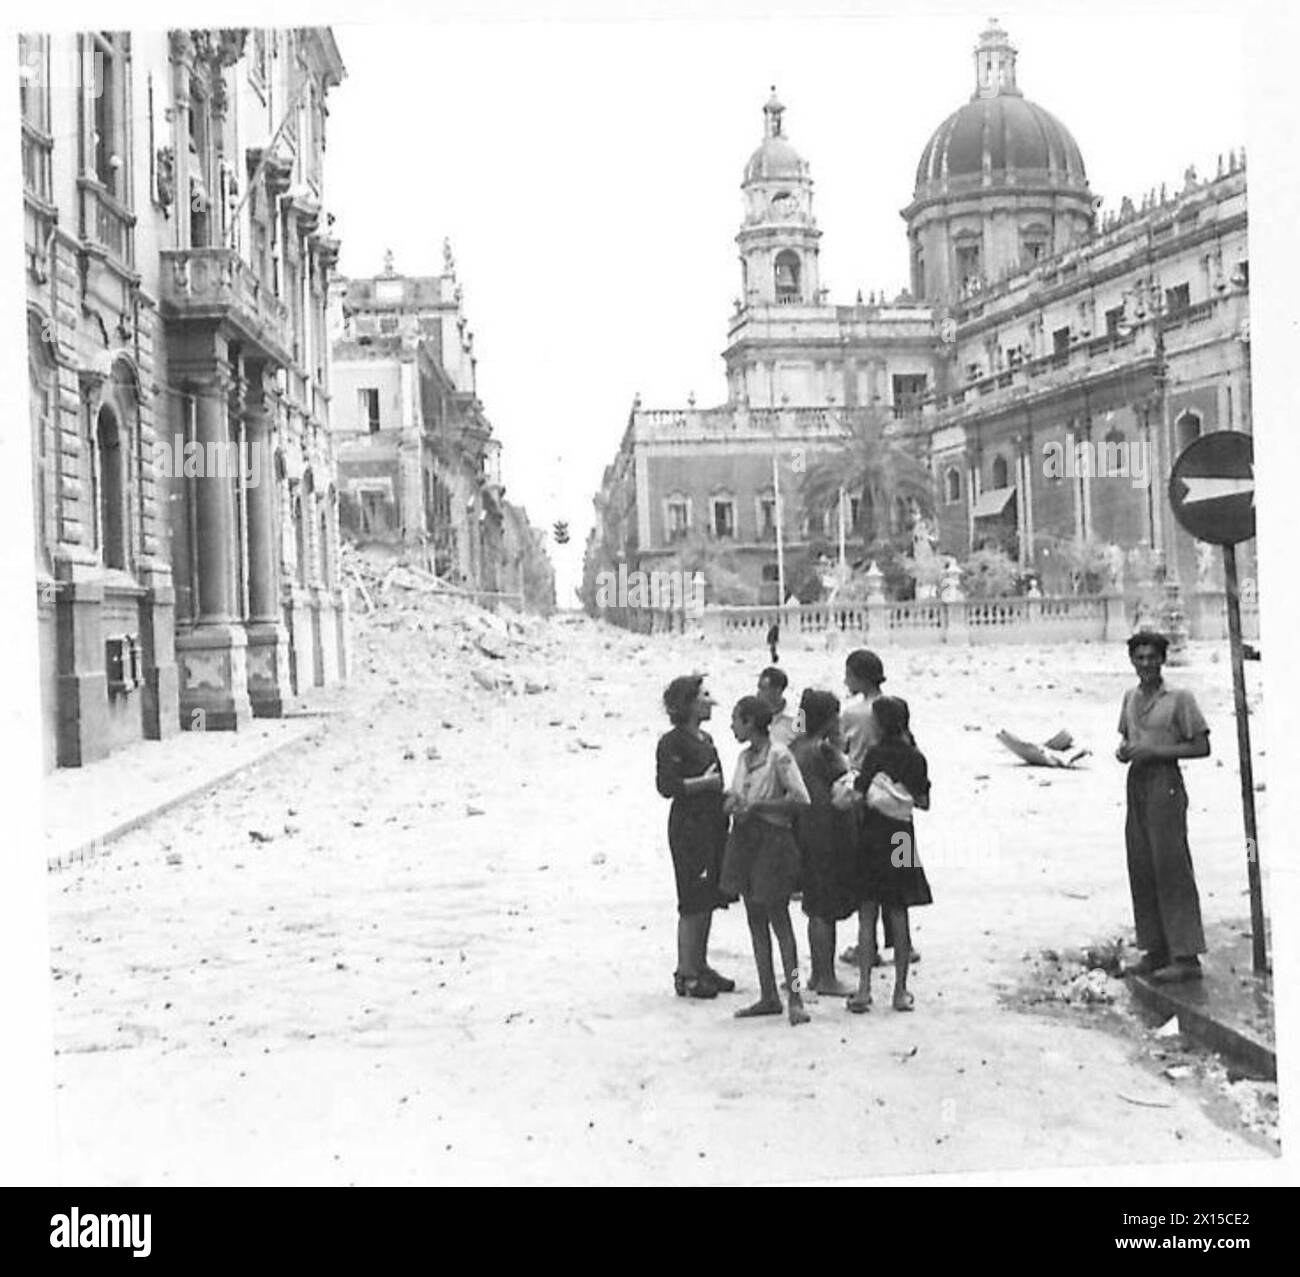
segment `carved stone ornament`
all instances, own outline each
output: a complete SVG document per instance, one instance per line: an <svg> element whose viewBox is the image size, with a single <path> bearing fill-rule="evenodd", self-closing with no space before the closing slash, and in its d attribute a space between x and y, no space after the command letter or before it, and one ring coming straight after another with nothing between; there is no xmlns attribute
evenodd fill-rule
<svg viewBox="0 0 1300 1277"><path fill-rule="evenodd" d="M157 203L166 210L175 202L176 190L175 156L173 147L169 144L157 149L155 159L155 194Z"/></svg>
<svg viewBox="0 0 1300 1277"><path fill-rule="evenodd" d="M189 36L197 56L222 68L233 66L243 55L248 33L248 28L212 29L191 29Z"/></svg>

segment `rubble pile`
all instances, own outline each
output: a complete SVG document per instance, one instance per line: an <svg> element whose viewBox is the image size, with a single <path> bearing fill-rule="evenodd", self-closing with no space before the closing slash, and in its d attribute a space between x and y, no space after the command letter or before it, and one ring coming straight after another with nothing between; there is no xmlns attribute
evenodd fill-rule
<svg viewBox="0 0 1300 1277"><path fill-rule="evenodd" d="M465 675L483 691L528 696L557 688L559 671L571 660L576 646L642 646L630 637L610 630L581 615L564 615L549 619L521 612L504 599L486 600L497 604L495 611L478 603L479 595L442 579L403 557L344 545L341 554L341 576L349 588L355 674L391 684L465 684Z"/></svg>
<svg viewBox="0 0 1300 1277"><path fill-rule="evenodd" d="M1122 965L1122 941L1114 940L1075 949L1060 950L1046 949L1030 959L1034 965L1023 999L1026 1004L1057 1003L1072 1006L1110 1005L1116 1002L1125 987L1119 973Z"/></svg>

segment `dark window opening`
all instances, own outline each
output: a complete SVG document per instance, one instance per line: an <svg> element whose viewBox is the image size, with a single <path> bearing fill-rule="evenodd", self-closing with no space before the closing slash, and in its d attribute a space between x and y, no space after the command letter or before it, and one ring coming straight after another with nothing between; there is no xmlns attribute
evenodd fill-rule
<svg viewBox="0 0 1300 1277"><path fill-rule="evenodd" d="M905 374L892 376L893 400L893 414L895 418L901 418L908 413L917 410L927 391L927 378L925 374Z"/></svg>
<svg viewBox="0 0 1300 1277"><path fill-rule="evenodd" d="M360 404L360 416L370 433L377 433L380 429L380 415L379 392L378 388L363 388L358 391Z"/></svg>
<svg viewBox="0 0 1300 1277"><path fill-rule="evenodd" d="M109 568L126 569L125 502L125 458L121 435L117 422L106 409L100 411L97 430L97 455L99 479L99 509L102 553L104 565Z"/></svg>
<svg viewBox="0 0 1300 1277"><path fill-rule="evenodd" d="M119 171L124 161L119 143L118 130L119 126L117 97L119 71L115 60L113 45L97 36L93 41L93 141L94 169L96 177L116 198L120 192Z"/></svg>
<svg viewBox="0 0 1300 1277"><path fill-rule="evenodd" d="M979 278L981 267L981 256L979 244L958 245L956 250L957 270L959 280L963 285Z"/></svg>
<svg viewBox="0 0 1300 1277"><path fill-rule="evenodd" d="M1009 470L1008 463L1005 457L999 455L994 458L992 465L992 488L997 489L1002 489L1009 486Z"/></svg>
<svg viewBox="0 0 1300 1277"><path fill-rule="evenodd" d="M1180 452L1200 437L1202 424L1200 416L1194 412L1188 411L1180 415L1175 422L1176 450Z"/></svg>
<svg viewBox="0 0 1300 1277"><path fill-rule="evenodd" d="M775 258L774 269L775 292L778 304L787 304L799 301L801 294L801 264L798 255L791 250L784 250Z"/></svg>
<svg viewBox="0 0 1300 1277"><path fill-rule="evenodd" d="M1053 354L1058 356L1068 354L1070 347L1070 330L1068 326L1053 331Z"/></svg>
<svg viewBox="0 0 1300 1277"><path fill-rule="evenodd" d="M1190 308L1190 286L1186 282L1166 290L1165 297L1166 310L1169 318L1177 318Z"/></svg>
<svg viewBox="0 0 1300 1277"><path fill-rule="evenodd" d="M720 538L735 536L735 514L734 503L730 500L714 500L713 505L713 527L714 535Z"/></svg>

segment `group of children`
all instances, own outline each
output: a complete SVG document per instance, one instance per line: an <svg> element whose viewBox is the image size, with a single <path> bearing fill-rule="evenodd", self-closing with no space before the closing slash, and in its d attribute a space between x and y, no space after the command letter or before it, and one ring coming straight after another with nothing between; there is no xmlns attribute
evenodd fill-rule
<svg viewBox="0 0 1300 1277"><path fill-rule="evenodd" d="M711 738L703 728L715 705L700 674L681 676L669 683L662 700L673 727L657 743L657 788L671 803L668 832L678 894L678 965L673 979L678 996L707 999L735 989L735 982L708 966L707 947L713 911L742 898L752 939L759 984L759 999L735 1013L739 1017L779 1015L784 1011L773 966L772 937L777 939L791 1024L807 1023L789 902L799 892L808 923L812 990L824 996L846 996L849 1011L866 1012L872 1005L871 973L877 961L876 920L883 910L886 948L892 943L895 961L894 1010L911 1011L915 1002L906 985L912 955L908 909L932 902L929 885L917 858L912 810L930 806L926 760L911 735L906 701L881 693L885 670L876 654L861 648L846 657L845 681L850 697L843 707L830 691L809 689L802 693L798 723L785 710L786 675L774 665L761 673L757 694L740 698L732 712L731 729L742 749L729 787ZM857 989L839 984L834 971L836 924L857 911L859 920Z"/></svg>

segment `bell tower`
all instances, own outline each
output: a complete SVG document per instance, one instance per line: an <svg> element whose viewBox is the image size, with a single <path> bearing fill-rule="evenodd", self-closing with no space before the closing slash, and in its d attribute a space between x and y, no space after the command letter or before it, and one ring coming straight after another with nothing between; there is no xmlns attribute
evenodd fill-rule
<svg viewBox="0 0 1300 1277"><path fill-rule="evenodd" d="M807 164L785 136L783 118L785 109L773 90L764 108L764 139L746 165L741 188L744 196L744 219L736 240L740 251L743 306L799 305L810 306L821 303L817 245L821 235L812 212L812 181Z"/></svg>

